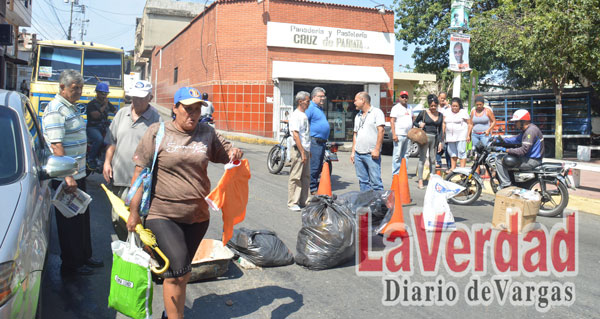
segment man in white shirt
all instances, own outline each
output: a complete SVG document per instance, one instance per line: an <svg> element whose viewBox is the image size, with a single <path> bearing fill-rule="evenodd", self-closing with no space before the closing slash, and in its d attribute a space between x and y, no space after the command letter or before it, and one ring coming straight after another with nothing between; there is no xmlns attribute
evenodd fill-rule
<svg viewBox="0 0 600 319"><path fill-rule="evenodd" d="M355 166L357 176L359 180L360 190L362 192L370 190L383 190L383 185L381 177L381 160L380 153L383 140L385 120L385 116L381 110L370 105L371 98L367 92L359 92L355 97L355 102L356 108L360 111L355 118L352 151L350 159Z"/></svg>
<svg viewBox="0 0 600 319"><path fill-rule="evenodd" d="M310 93L303 91L296 93L295 100L297 107L293 112L289 121L289 128L293 138L293 146L291 149L291 167L288 185L288 208L293 211L300 211L302 206L306 205L310 188L310 148L311 144L309 123L308 118L305 112L309 105L310 101Z"/></svg>
<svg viewBox="0 0 600 319"><path fill-rule="evenodd" d="M393 138L394 149L393 150L392 175L398 174L401 164L402 158L407 158L407 152L409 144L409 140L407 137L408 131L413 127L412 112L407 103L409 96L407 91L401 91L400 96L399 103L393 107L390 114L391 130Z"/></svg>

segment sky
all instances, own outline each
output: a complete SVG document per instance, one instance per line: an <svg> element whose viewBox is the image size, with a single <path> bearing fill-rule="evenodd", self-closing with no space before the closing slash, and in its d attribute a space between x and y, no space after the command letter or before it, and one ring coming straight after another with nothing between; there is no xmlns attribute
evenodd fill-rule
<svg viewBox="0 0 600 319"><path fill-rule="evenodd" d="M122 47L126 50L133 50L135 41L135 25L136 17L141 17L146 0L78 0L80 5L85 5L85 20L90 20L86 24L86 33L83 37L84 41L91 41L115 47ZM41 39L66 39L67 37L70 15L70 3L64 3L72 0L35 0L33 4L33 9L32 27L27 30L38 34ZM395 49L394 71L406 71L405 66L414 67L414 61L411 56L414 50L414 46L409 47L409 51L403 51L400 43L396 41ZM393 6L394 0L321 0L321 2L333 3L366 7L373 7L379 4L384 4L388 10ZM81 40L80 28L83 15L79 13L74 13L73 18L72 39ZM199 0L187 0L191 2L206 2ZM209 4L213 0L208 0Z"/></svg>

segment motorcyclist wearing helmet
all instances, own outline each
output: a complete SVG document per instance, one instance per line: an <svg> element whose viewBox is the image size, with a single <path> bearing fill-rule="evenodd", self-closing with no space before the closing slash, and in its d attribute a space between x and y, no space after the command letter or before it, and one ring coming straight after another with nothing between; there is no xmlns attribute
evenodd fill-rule
<svg viewBox="0 0 600 319"><path fill-rule="evenodd" d="M87 104L86 112L87 114L87 125L86 130L88 141L90 142L91 146L87 161L90 169L96 169L99 155L103 142L106 130L110 124L108 120L108 113L116 113L116 108L108 101L109 85L104 82L98 82L96 86L96 97Z"/></svg>
<svg viewBox="0 0 600 319"><path fill-rule="evenodd" d="M205 101L207 105L203 105L201 108L201 118L210 117L212 120L212 118L214 111L214 107L212 103L207 99L209 98L208 93L203 93L202 96L202 100L204 100Z"/></svg>
<svg viewBox="0 0 600 319"><path fill-rule="evenodd" d="M523 130L520 134L513 137L505 138L502 144L507 147L515 146L512 148L508 148L500 147L501 152L506 150L507 154L502 161L497 161L496 165L498 174L500 179L500 188L510 187L511 183L507 168L512 168L517 167L521 170L529 170L542 164L544 153L544 140L542 132L536 125L531 123L531 117L529 112L524 109L519 109L513 113L513 117L510 121L515 122L518 129Z"/></svg>

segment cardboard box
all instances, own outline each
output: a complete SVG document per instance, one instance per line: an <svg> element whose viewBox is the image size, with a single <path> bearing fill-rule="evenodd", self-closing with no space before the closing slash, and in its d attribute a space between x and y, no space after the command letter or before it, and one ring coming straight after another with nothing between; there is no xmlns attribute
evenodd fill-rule
<svg viewBox="0 0 600 319"><path fill-rule="evenodd" d="M516 232L521 233L530 229L527 225L534 224L541 204L541 199L535 200L528 200L514 193L518 192L523 190L517 187L508 187L497 192L494 207L492 224L495 229L514 231L510 229L510 222L509 218L511 214L517 212L517 227Z"/></svg>

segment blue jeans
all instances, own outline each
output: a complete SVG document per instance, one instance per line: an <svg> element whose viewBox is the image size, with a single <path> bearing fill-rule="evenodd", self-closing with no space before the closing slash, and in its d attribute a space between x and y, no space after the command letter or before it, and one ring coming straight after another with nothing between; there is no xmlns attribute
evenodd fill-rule
<svg viewBox="0 0 600 319"><path fill-rule="evenodd" d="M98 157L101 149L103 145L103 138L102 133L100 128L96 127L87 127L86 130L88 142L91 143L90 151L88 155L88 162L91 162L95 164L95 159L96 161Z"/></svg>
<svg viewBox="0 0 600 319"><path fill-rule="evenodd" d="M490 136L484 134L480 134L472 133L471 137L472 145L473 148L477 147L477 145L481 143L483 145L481 146L486 146L489 140Z"/></svg>
<svg viewBox="0 0 600 319"><path fill-rule="evenodd" d="M320 176L322 169L323 165L323 161L325 153L326 143L319 143L313 138L311 138L310 156L310 191L313 192L317 191L319 184Z"/></svg>
<svg viewBox="0 0 600 319"><path fill-rule="evenodd" d="M409 140L407 136L397 135L399 141L393 143L394 147L393 151L392 166L392 175L398 174L400 169L402 158L406 158L408 161L408 152L407 154L409 144Z"/></svg>
<svg viewBox="0 0 600 319"><path fill-rule="evenodd" d="M359 180L360 190L361 192L371 190L383 190L383 185L381 177L381 156L377 160L373 159L370 153L364 154L360 154L356 153L354 158L355 164L356 173Z"/></svg>
<svg viewBox="0 0 600 319"><path fill-rule="evenodd" d="M446 164L449 169L451 166L451 158L448 152L448 144L446 143L444 143L443 148L443 153L445 154ZM441 153L436 153L436 165L442 166L442 158Z"/></svg>

